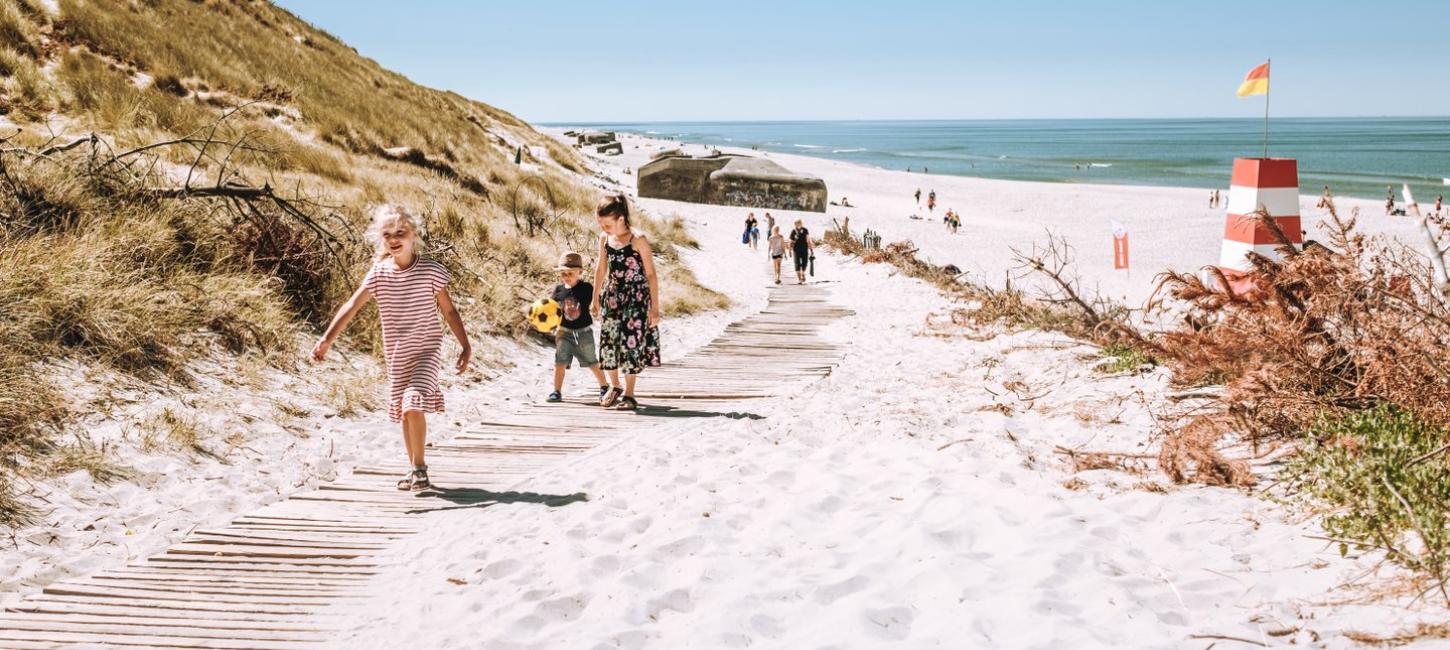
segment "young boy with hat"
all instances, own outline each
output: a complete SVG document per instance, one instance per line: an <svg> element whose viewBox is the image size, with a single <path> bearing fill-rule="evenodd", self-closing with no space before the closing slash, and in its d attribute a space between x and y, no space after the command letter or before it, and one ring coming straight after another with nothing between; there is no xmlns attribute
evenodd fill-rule
<svg viewBox="0 0 1450 650"><path fill-rule="evenodd" d="M606 377L599 367L590 312L594 287L588 282L582 281L583 259L579 253L567 252L562 256L555 270L559 272L561 283L556 286L552 297L561 306L562 322L555 332L556 345L553 390L548 397L549 402L562 402L562 390L565 373L575 359L584 367L590 369L599 383L601 399L609 389Z"/></svg>

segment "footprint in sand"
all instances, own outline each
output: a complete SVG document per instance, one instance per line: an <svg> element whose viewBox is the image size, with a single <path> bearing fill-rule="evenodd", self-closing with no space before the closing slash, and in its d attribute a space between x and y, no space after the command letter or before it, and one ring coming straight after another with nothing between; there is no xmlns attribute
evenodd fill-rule
<svg viewBox="0 0 1450 650"><path fill-rule="evenodd" d="M641 630L633 630L616 634L607 641L599 643L592 650L637 650L647 647L654 637L651 633Z"/></svg>
<svg viewBox="0 0 1450 650"><path fill-rule="evenodd" d="M823 499L816 503L815 508L825 514L833 514L839 511L845 504L844 500L837 496L832 495Z"/></svg>
<svg viewBox="0 0 1450 650"><path fill-rule="evenodd" d="M795 475L793 471L787 470L780 470L771 473L767 478L767 482L773 486L780 488L785 488L791 486L795 481Z"/></svg>
<svg viewBox="0 0 1450 650"><path fill-rule="evenodd" d="M659 546L654 557L670 559L696 555L706 546L706 540L700 535L691 535L663 545Z"/></svg>
<svg viewBox="0 0 1450 650"><path fill-rule="evenodd" d="M866 587L870 580L865 575L857 575L840 582L819 587L814 593L814 598L819 604L829 605L844 597L857 592Z"/></svg>
<svg viewBox="0 0 1450 650"><path fill-rule="evenodd" d="M544 601L535 608L534 614L547 620L556 622L576 620L588 605L592 597L589 593L582 593Z"/></svg>
<svg viewBox="0 0 1450 650"><path fill-rule="evenodd" d="M862 621L868 635L881 639L892 640L905 640L910 634L914 614L910 608L897 606L877 609L868 609L863 612Z"/></svg>
<svg viewBox="0 0 1450 650"><path fill-rule="evenodd" d="M617 556L611 555L605 555L594 558L590 564L590 576L596 578L600 578L608 576L618 572L622 565L621 561Z"/></svg>
<svg viewBox="0 0 1450 650"><path fill-rule="evenodd" d="M493 579L499 579L510 575L518 571L523 566L521 562L509 559L505 559L486 565L483 570L483 574L486 578Z"/></svg>
<svg viewBox="0 0 1450 650"><path fill-rule="evenodd" d="M778 639L785 633L785 629L778 619L764 614L758 614L749 618L749 625L751 630L760 635L770 639Z"/></svg>
<svg viewBox="0 0 1450 650"><path fill-rule="evenodd" d="M684 613L693 612L694 604L690 593L687 589L681 588L668 591L658 597L647 600L637 622L641 624L658 621L661 615L668 610Z"/></svg>
<svg viewBox="0 0 1450 650"><path fill-rule="evenodd" d="M630 530L637 534L641 534L650 528L653 522L652 517L645 515L631 520L628 525Z"/></svg>

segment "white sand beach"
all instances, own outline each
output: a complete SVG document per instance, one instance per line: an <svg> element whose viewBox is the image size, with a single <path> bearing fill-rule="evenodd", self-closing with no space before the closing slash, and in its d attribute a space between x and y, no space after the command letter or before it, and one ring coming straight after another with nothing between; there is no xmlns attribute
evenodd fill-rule
<svg viewBox="0 0 1450 650"><path fill-rule="evenodd" d="M341 644L349 647L630 648L902 648L1341 647L1353 645L1346 632L1395 630L1445 613L1427 604L1330 605L1353 592L1335 589L1372 571L1378 557L1339 554L1310 521L1259 495L1227 489L1171 485L1154 472L1073 471L1056 446L1148 451L1170 389L1165 371L1107 376L1092 371L1094 348L1040 332L1006 333L984 340L930 326L950 304L933 288L880 265L864 265L821 253L814 282L831 287L833 299L856 313L835 323L829 335L846 347L845 359L824 381L747 406L762 418L711 418L657 426L513 487L544 494L586 493L590 500L556 508L522 502L430 515L429 530L395 549L385 591L351 609L356 632ZM851 223L876 228L890 239L910 236L939 260L973 264L990 276L1006 267L1003 243L1030 244L1040 214L1085 240L1097 229L1066 217L1092 205L1105 218L1115 204L1138 224L1156 223L1142 212L1160 210L1181 216L1180 237L1196 236L1214 216L1173 202L1204 192L1110 187L1055 186L911 176L791 158L788 167L820 174L856 204ZM645 199L639 203L656 214L681 214L702 242L700 280L747 302L758 301L769 283L765 253L739 245L738 225L748 210ZM977 217L977 226L952 239L930 225L879 215L927 178L942 196L976 196L980 205L1013 205L1006 215ZM1138 260L1194 263L1217 255L1216 243L1185 246L1183 254L1145 246ZM644 160L649 142L600 164L606 176L631 180L618 168ZM820 228L822 215L777 214ZM1143 271L1122 289L1141 292ZM973 224L973 202L956 203Z"/></svg>
<svg viewBox="0 0 1450 650"><path fill-rule="evenodd" d="M1037 331L985 338L938 326L952 304L933 288L880 265L864 266L820 251L814 282L855 313L834 323L828 335L845 349L844 361L824 381L746 405L751 417L687 419L648 428L513 487L524 492L589 495L588 501L555 508L524 502L424 515L429 531L399 543L371 594L342 612L352 623L333 647L541 648L1206 647L1216 643L1345 647L1352 631L1391 632L1446 615L1432 603L1335 604L1360 592L1337 587L1395 576L1374 555L1341 557L1309 518L1242 490L1169 485L1145 459L1139 472L1074 471L1057 446L1152 453L1158 418L1170 405L1166 371L1108 376L1093 371L1094 348ZM86 423L96 445L137 435L123 425L170 407L181 413L212 413L209 429L245 428L228 460L124 448L114 462L140 472L131 480L102 485L81 470L31 486L49 506L49 525L19 532L15 552L0 556L1 604L9 605L53 582L127 564L258 507L398 455L396 432L377 411L340 414L325 373L301 383L268 370L244 387L216 381L164 396L147 391ZM1222 212L1208 210L1201 190L1041 184L905 174L791 156L772 156L793 169L819 175L857 207L814 213L774 212L783 225L799 217L818 235L835 218L918 244L926 256L992 281L1012 267L1008 246L1030 247L1047 224L1075 244L1083 276L1134 301L1146 297L1158 268L1190 270L1216 259ZM713 339L729 324L764 307L769 287L766 254L738 243L745 209L645 199L638 204L657 216L679 215L703 246L683 256L704 284L732 296L732 309L665 323L664 355L673 360ZM430 440L444 442L497 409L544 398L552 357L547 349L482 336L476 345L494 364L445 385L451 412L432 421ZM630 171L667 143L627 137L625 156L595 159L600 176L633 187ZM963 214L962 233L949 236L939 223L909 219L917 184ZM1134 237L1133 275L1111 270L1106 220L1125 221ZM1404 235L1411 224L1379 216L1368 202L1349 201L1375 231ZM331 361L362 377L370 360L354 356ZM593 382L577 370L568 381L577 390ZM208 377L244 372L216 367Z"/></svg>
<svg viewBox="0 0 1450 650"><path fill-rule="evenodd" d="M954 264L968 274L967 279L999 288L1014 266L1012 248L1029 252L1034 244L1045 244L1049 231L1066 239L1075 249L1075 266L1086 288L1097 288L1102 295L1138 308L1153 293L1155 275L1164 270L1191 272L1219 262L1225 219L1225 207L1208 208L1208 189L1015 181L886 170L807 156L763 152L737 147L715 147L723 152L768 157L791 170L824 178L833 204L846 197L854 208L832 205L826 213L787 213L790 219L801 218L815 231L849 216L853 232L870 228L881 234L885 243L910 239L923 257L939 264ZM1411 218L1385 216L1382 203L1360 199L1336 198L1341 217L1360 209L1359 226L1364 233L1397 236L1418 246L1421 236ZM620 133L625 154L603 159L629 170L636 169L661 150L681 148L680 143ZM1317 225L1328 213L1317 206L1322 187L1301 187L1300 209L1308 239L1325 237ZM1113 270L1111 224L1114 220L1126 225L1130 243L1130 269ZM953 209L963 217L959 232L951 235L941 222L946 209ZM926 197L934 189L939 200L933 213L927 210ZM684 145L684 152L700 155L711 149L700 145ZM1230 169L1224 168L1222 193L1226 198ZM632 187L635 178L618 173L617 179ZM728 211L702 209L701 214L722 214ZM912 196L919 188L922 196L919 204ZM542 129L555 135L564 129ZM661 209L682 210L673 204Z"/></svg>

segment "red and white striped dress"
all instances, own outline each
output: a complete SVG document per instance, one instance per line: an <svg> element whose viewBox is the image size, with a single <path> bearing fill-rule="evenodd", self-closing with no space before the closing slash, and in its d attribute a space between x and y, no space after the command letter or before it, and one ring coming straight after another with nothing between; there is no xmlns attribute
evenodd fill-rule
<svg viewBox="0 0 1450 650"><path fill-rule="evenodd" d="M442 412L445 408L439 382L441 363L441 345L444 333L437 303L437 295L449 282L450 274L439 262L418 257L412 266L400 270L391 257L375 263L364 278L364 286L371 292L379 307L389 385L389 420L400 422L405 411Z"/></svg>

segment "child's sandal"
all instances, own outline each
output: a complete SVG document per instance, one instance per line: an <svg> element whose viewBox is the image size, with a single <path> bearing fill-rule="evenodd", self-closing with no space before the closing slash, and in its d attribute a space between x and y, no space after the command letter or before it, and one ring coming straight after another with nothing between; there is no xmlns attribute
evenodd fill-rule
<svg viewBox="0 0 1450 650"><path fill-rule="evenodd" d="M397 482L396 486L398 490L409 491L415 491L427 489L431 486L426 469L414 469Z"/></svg>

